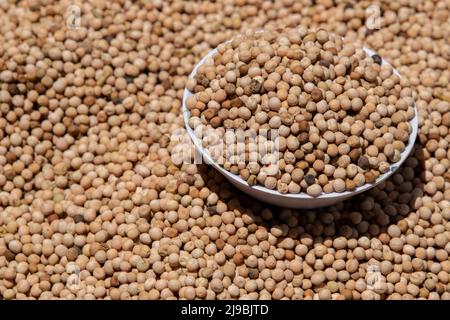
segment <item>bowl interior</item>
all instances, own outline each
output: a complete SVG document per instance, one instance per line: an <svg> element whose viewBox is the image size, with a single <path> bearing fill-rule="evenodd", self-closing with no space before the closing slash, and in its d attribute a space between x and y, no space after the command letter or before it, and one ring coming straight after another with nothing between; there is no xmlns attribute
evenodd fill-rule
<svg viewBox="0 0 450 320"><path fill-rule="evenodd" d="M404 151L401 153L400 160L391 164L389 170L377 178L375 182L365 184L352 191L346 191L339 193L335 192L329 193L322 192L319 196L313 197L303 192L296 194L288 193L284 194L277 191L266 188L260 185L254 185L249 188L260 191L258 193L264 192L272 198L275 196L279 198L291 201L294 199L310 200L319 199L344 199L365 191L374 187L392 175L402 164L407 158L413 149L418 130L418 115L416 106L414 102L415 117L409 121L412 128L412 132ZM241 186L241 190L248 189L249 185L241 177L230 172L225 169L213 160L208 150L202 147L202 143L189 125L189 120L190 114L186 104L186 100L193 95L186 87L183 96L182 109L185 126L187 131L197 150L202 156L202 160L211 165L222 174L236 186ZM198 69L208 58L213 56L217 51L217 49L213 49L195 66L189 78L193 78L196 74ZM364 51L371 56L375 54L373 50L363 47ZM389 63L382 58L382 65ZM395 74L400 76L397 70L393 68Z"/></svg>

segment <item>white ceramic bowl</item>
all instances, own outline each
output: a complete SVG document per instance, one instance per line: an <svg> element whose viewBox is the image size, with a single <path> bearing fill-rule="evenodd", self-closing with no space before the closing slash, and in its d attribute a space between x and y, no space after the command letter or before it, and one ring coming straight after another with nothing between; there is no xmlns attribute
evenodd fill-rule
<svg viewBox="0 0 450 320"><path fill-rule="evenodd" d="M242 191L264 202L281 207L298 208L312 209L336 204L364 191L371 189L392 175L408 157L412 150L414 145L418 130L418 115L416 106L414 104L415 112L415 117L410 120L412 131L405 149L401 154L401 158L398 162L391 164L390 169L385 173L379 176L374 183L365 184L357 188L353 191L347 191L340 193L323 193L317 197L313 197L303 192L296 194L283 194L275 190L272 190L260 185L249 186L241 177L226 170L214 161L212 159L207 149L204 149L201 142L189 125L189 119L190 115L186 105L186 100L193 95L188 89L185 89L183 97L182 110L186 129L191 139L194 143L196 151L202 155L202 161L211 165L222 174L235 186ZM195 66L189 78L194 78L198 69L208 58L213 56L217 51L217 49L213 49ZM364 48L365 52L371 56L375 54L371 49ZM382 65L388 63L382 58ZM394 69L394 73L400 76L397 70Z"/></svg>

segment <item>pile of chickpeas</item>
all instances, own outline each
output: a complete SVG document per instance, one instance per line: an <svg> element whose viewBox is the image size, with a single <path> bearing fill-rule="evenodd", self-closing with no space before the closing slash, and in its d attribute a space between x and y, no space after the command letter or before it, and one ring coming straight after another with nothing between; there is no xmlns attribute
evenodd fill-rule
<svg viewBox="0 0 450 320"><path fill-rule="evenodd" d="M1 1L0 6L0 192L0 299L337 299L450 299L450 95L450 3L446 1L412 0L371 2L367 1L295 0L155 1L41 1L30 0L19 2ZM344 38L343 42L371 48L401 72L403 85L411 90L419 114L419 134L410 157L387 181L364 193L337 205L315 210L297 210L273 207L244 195L227 183L222 175L206 164L198 165L174 161L172 154L178 143L171 135L184 127L181 109L183 91L194 65L212 49L247 30L262 28L276 30L301 27L328 30ZM371 21L369 5L379 5L379 27Z"/></svg>
<svg viewBox="0 0 450 320"><path fill-rule="evenodd" d="M367 183L373 183L382 174L390 171L390 163L398 162L412 132L411 121L415 115L412 89L403 87L410 84L406 79L402 83L399 75L376 54L368 55L364 49L356 47L352 44L344 44L342 39L322 29L310 32L304 27L285 29L281 32L265 31L249 31L218 47L218 52L200 66L194 76L188 80L187 87L192 94L185 102L190 113L189 125L193 130L216 133L217 139L211 139L209 134L205 134L206 140L218 142L208 144L207 150L219 154L220 148L224 149L216 159L227 170L238 175L251 186L258 183L269 189L275 189L281 193L298 193L302 190L315 197L324 193L351 191ZM223 146L224 139L228 144Z"/></svg>

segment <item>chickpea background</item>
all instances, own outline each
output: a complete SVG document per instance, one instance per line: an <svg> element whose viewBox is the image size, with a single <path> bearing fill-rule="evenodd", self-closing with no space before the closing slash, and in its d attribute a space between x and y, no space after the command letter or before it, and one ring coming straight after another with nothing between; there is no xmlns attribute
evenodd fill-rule
<svg viewBox="0 0 450 320"><path fill-rule="evenodd" d="M450 133L450 3L446 1L381 1L379 29L367 27L366 10L371 1L300 1L288 0L266 1L127 1L28 1L0 3L0 221L0 299L357 299L450 299ZM194 65L210 50L247 30L262 28L278 31L287 28L324 29L344 38L344 43L370 47L395 67L402 76L400 84L412 91L399 91L400 97L411 96L416 100L419 117L419 135L412 154L391 178L374 188L334 207L302 211L271 207L246 196L230 186L218 172L206 165L174 164L171 155L178 142L171 140L171 134L182 128L181 99ZM375 173L363 174L356 169L370 167L380 151L388 157L397 157L400 143L409 133L402 124L390 143L368 132L364 138L374 143L366 149L367 158L356 156L349 148L357 143L356 138L326 150L332 154L348 153L347 170L335 165L332 184L298 167L280 178L290 192L304 191L301 181L313 181L308 192L316 194L327 185L340 191L348 187L346 175L355 173L353 184L375 179ZM280 128L285 118L256 113L232 99L234 117ZM267 103L271 112L279 112L286 104L306 103L297 88L291 93L282 84L279 96L272 96ZM236 72L224 72L227 85L214 96L215 102L226 100L238 76ZM274 90L280 82L276 74L261 83L248 83L242 90ZM309 149L333 137L316 133L302 139ZM66 19L67 7L73 5L80 7L80 26ZM308 157L314 169L331 174L333 167ZM324 108L319 99L330 93L309 88L318 108ZM269 70L278 69L277 62L258 55L257 59ZM302 75L308 83L323 71L315 67ZM285 148L295 155L298 142L288 137ZM373 115L389 112L389 105L376 104ZM362 107L359 100L343 99L345 107ZM358 122L349 127L357 137L365 128ZM238 58L244 62L253 57L251 50L243 50ZM310 121L293 126L299 132L309 130ZM376 72L364 71L367 81L375 81ZM223 125L216 114L210 120L213 127ZM213 70L207 70L201 83L210 82ZM380 282L372 288L373 272L378 272ZM396 124L406 121L401 114L391 118ZM303 64L292 62L291 70L299 72ZM270 187L278 185L275 177L264 181ZM261 67L245 70L254 76L261 72ZM316 121L317 129L328 127L327 121ZM336 66L336 74L345 74L345 66ZM319 32L315 41L325 39L325 33ZM247 167L249 177L258 167ZM382 84L390 87L394 84L387 80Z"/></svg>

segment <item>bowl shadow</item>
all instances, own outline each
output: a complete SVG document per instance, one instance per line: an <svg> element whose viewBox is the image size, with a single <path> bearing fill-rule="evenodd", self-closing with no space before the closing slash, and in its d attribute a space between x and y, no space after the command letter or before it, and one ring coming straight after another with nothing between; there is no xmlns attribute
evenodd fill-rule
<svg viewBox="0 0 450 320"><path fill-rule="evenodd" d="M407 229L406 221L401 222L420 207L421 202L420 198L424 195L424 184L422 178L425 169L423 147L418 138L410 155L400 168L389 178L373 188L357 195L336 205L315 209L293 209L278 207L262 202L242 192L227 181L211 167L204 164L197 166L205 181L206 185L219 195L220 201L226 202L229 210L236 210L245 215L247 220L257 228L261 227L279 234L278 243L286 238L314 244L342 237L349 239L370 238L379 237L385 245L383 236L391 224L403 223Z"/></svg>

